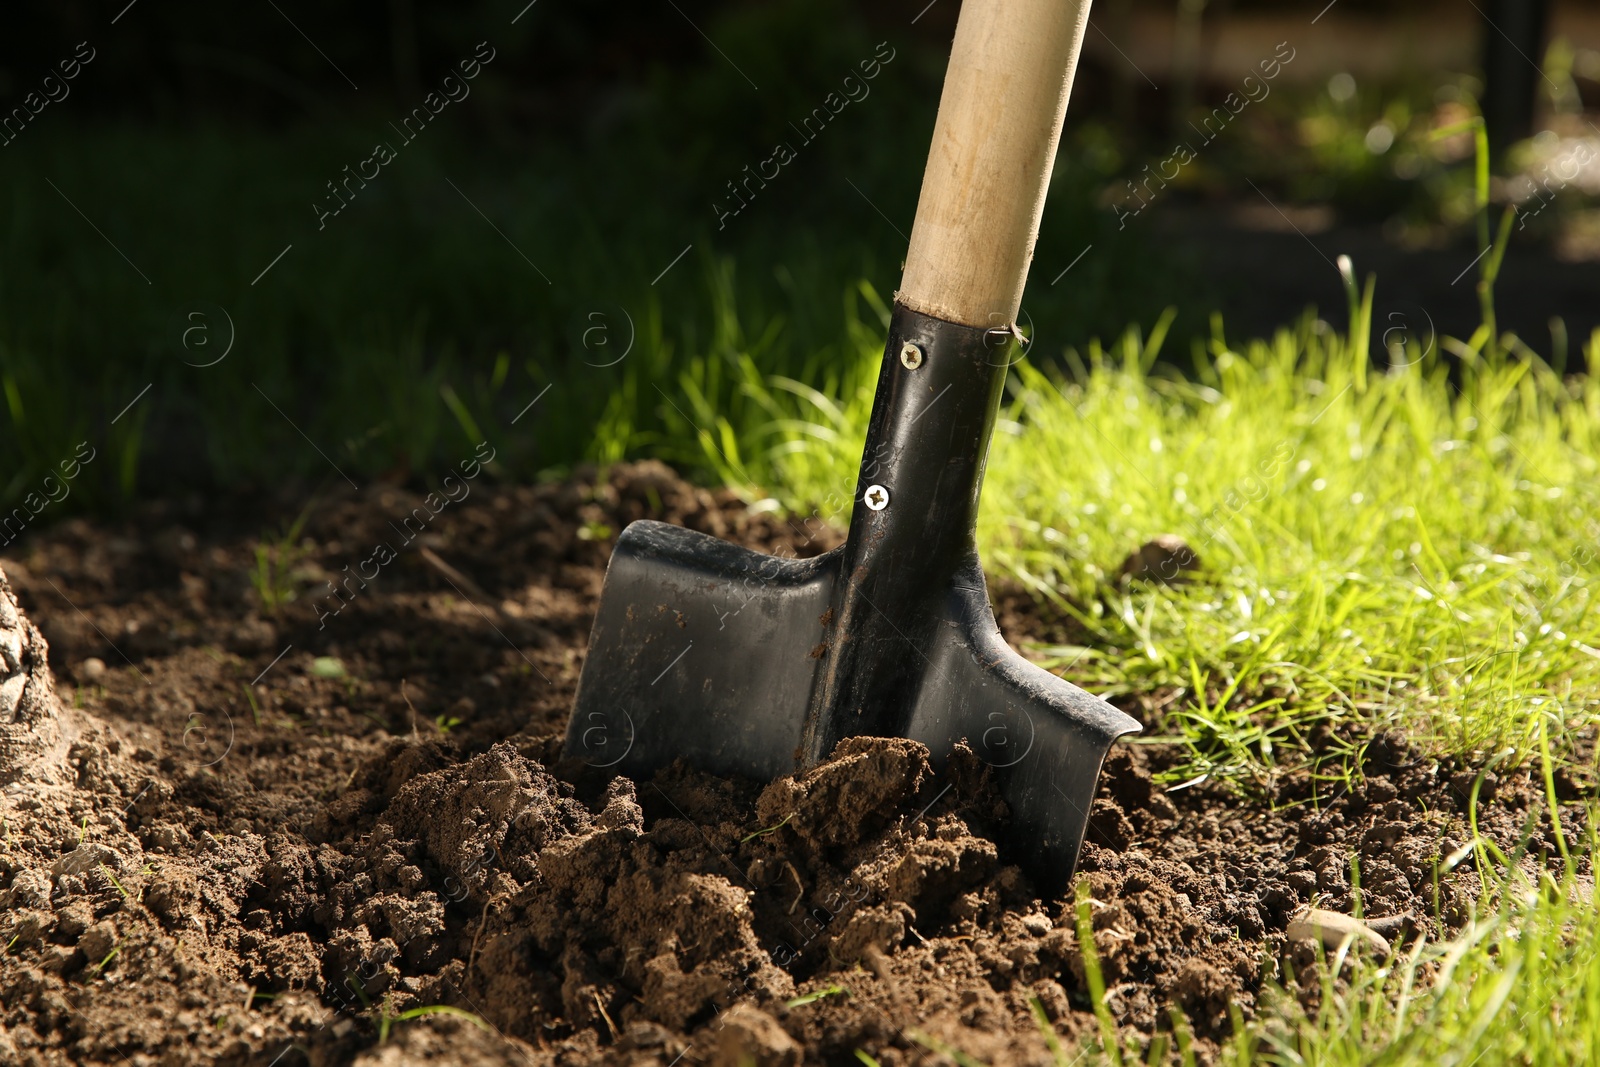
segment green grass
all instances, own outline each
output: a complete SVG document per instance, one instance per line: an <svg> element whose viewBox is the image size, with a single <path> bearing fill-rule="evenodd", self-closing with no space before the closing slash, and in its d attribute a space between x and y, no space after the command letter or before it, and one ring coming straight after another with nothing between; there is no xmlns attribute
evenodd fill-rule
<svg viewBox="0 0 1600 1067"><path fill-rule="evenodd" d="M992 565L1062 604L1084 628L1083 647L1053 649L1051 659L1106 694L1180 690L1190 711L1172 723L1199 753L1217 752L1223 770L1252 755L1264 760L1327 715L1394 723L1454 751L1529 750L1546 718L1557 736L1593 717L1600 639L1591 615L1593 481L1600 393L1588 379L1570 385L1534 360L1492 363L1473 357L1451 366L1433 355L1363 382L1342 342L1306 326L1239 349L1214 342L1215 372L1188 383L1153 376L1134 336L1115 360L1093 351L1081 384L1023 369L1009 415L1018 432L1001 438L991 469L985 537ZM1112 579L1123 554L1162 531L1179 534L1201 554L1205 577L1181 588L1122 587Z"/></svg>
<svg viewBox="0 0 1600 1067"><path fill-rule="evenodd" d="M1100 1050L1113 1067L1123 1067L1123 1055L1117 1036L1116 1026L1106 1001L1106 989L1094 944L1089 887L1086 882L1079 882L1076 895L1075 927L1085 971L1085 983L1100 1035Z"/></svg>
<svg viewBox="0 0 1600 1067"><path fill-rule="evenodd" d="M785 1007L791 1009L817 1002L826 998L838 995L848 995L849 991L846 987L836 984L832 984L827 987L797 996L786 1001Z"/></svg>
<svg viewBox="0 0 1600 1067"><path fill-rule="evenodd" d="M1046 665L1105 695L1156 694L1174 697L1164 728L1188 744L1199 772L1242 775L1292 754L1318 723L1357 720L1369 727L1397 726L1442 749L1460 753L1534 752L1543 731L1565 752L1574 730L1594 722L1600 687L1600 621L1591 612L1597 567L1594 475L1600 458L1600 388L1589 377L1564 379L1519 344L1511 356L1452 341L1433 351L1397 350L1388 370L1367 370L1365 353L1309 316L1270 340L1231 345L1217 327L1204 368L1187 379L1155 368L1166 318L1147 337L1132 329L1113 345L1065 355L1072 372L1018 364L991 455L978 536L990 571L1016 580L1071 617L1071 641L1036 648ZM703 456L730 482L843 522L873 388L869 352L881 334L861 323L862 371L818 391L740 361L745 396L772 413L760 436L741 436L681 379L684 406L700 425ZM1121 583L1116 570L1129 551L1162 532L1180 535L1201 555L1199 579L1172 586Z"/></svg>
<svg viewBox="0 0 1600 1067"><path fill-rule="evenodd" d="M265 536L258 541L254 549L255 563L250 573L250 580L262 610L275 616L280 609L297 595L300 579L297 569L307 554L307 550L301 542L301 532L310 513L311 505L307 505L279 536L269 538Z"/></svg>
<svg viewBox="0 0 1600 1067"><path fill-rule="evenodd" d="M395 1024L433 1015L446 1015L462 1019L478 1028L487 1032L494 1032L492 1027L479 1016L460 1008L448 1005L437 1004L416 1007L402 1011L396 1014L390 1014L386 1006L378 1010L379 1044L386 1042Z"/></svg>

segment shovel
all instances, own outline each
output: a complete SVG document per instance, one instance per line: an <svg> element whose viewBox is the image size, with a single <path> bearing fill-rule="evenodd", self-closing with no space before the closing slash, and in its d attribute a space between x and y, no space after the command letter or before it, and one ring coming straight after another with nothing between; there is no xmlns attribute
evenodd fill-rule
<svg viewBox="0 0 1600 1067"><path fill-rule="evenodd" d="M700 533L649 520L633 522L620 534L610 562L565 743L565 754L612 772L645 777L676 759L720 775L767 780L821 763L842 738L860 735L911 738L926 745L938 769L962 740L988 766L1012 813L1003 847L1049 893L1063 890L1074 871L1101 765L1112 743L1140 726L1106 702L1026 661L1003 641L991 611L974 536L985 457L1020 334L1015 324L1087 16L1089 0L964 0L870 419L847 541L826 555L804 560L763 555Z"/></svg>

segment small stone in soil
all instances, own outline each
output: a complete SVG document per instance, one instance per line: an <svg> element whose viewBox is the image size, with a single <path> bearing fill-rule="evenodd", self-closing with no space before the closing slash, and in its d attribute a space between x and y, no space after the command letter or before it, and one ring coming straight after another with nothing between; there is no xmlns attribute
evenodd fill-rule
<svg viewBox="0 0 1600 1067"><path fill-rule="evenodd" d="M1021 924L1028 932L1036 936L1043 936L1051 930L1053 925L1048 917L1037 913L1033 913L1022 917Z"/></svg>
<svg viewBox="0 0 1600 1067"><path fill-rule="evenodd" d="M1288 923L1287 932L1288 939L1313 941L1319 939L1329 948L1337 948L1348 936L1357 942L1364 942L1384 956L1390 953L1390 945L1385 938L1357 919L1340 913L1317 909L1308 909Z"/></svg>

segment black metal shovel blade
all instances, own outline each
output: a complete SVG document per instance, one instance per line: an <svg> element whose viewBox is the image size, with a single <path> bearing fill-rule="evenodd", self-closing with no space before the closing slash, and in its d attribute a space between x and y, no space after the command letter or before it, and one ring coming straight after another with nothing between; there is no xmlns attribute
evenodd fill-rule
<svg viewBox="0 0 1600 1067"><path fill-rule="evenodd" d="M647 776L678 758L713 773L768 781L801 765L804 724L827 649L830 607L844 549L805 561L760 554L697 532L647 520L633 523L621 535L612 558L566 743L566 755L633 777ZM1012 813L1007 850L1049 892L1063 889L1076 865L1102 761L1116 738L1139 730L1139 724L1101 699L1024 660L1000 637L976 555L946 592L904 735L927 745L938 768L962 739L990 766Z"/></svg>

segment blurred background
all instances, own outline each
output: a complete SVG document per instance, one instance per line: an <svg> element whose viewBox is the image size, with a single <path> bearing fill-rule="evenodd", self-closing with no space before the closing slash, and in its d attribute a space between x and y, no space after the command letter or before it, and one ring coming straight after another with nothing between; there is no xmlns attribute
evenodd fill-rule
<svg viewBox="0 0 1600 1067"><path fill-rule="evenodd" d="M596 7L549 0L192 3L65 0L11 12L0 48L0 504L10 509L85 441L97 450L62 509L116 510L143 493L198 489L267 489L296 479L396 479L454 465L487 439L507 472L556 478L575 464L654 454L706 474L706 455L731 456L775 411L751 373L837 393L877 349L904 253L958 5L956 1L628 0ZM1175 308L1163 357L1180 368L1228 340L1348 321L1338 256L1377 279L1371 326L1375 353L1397 329L1425 344L1472 336L1485 314L1477 285L1484 224L1517 207L1494 296L1498 324L1554 365L1576 369L1600 314L1600 2L1096 0L1024 307L1032 360L1049 364ZM1471 123L1487 118L1486 157Z"/></svg>

